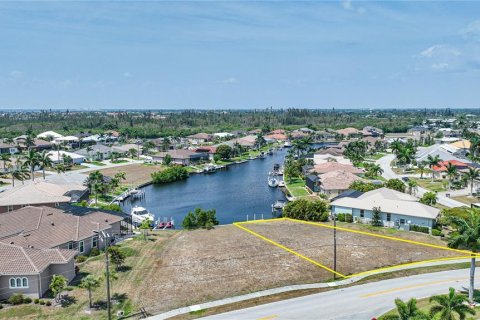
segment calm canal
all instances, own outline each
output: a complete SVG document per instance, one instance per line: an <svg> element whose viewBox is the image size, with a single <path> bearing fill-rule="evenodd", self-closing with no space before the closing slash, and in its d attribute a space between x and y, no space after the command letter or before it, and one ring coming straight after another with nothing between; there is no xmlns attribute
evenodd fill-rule
<svg viewBox="0 0 480 320"><path fill-rule="evenodd" d="M271 205L277 200L286 200L280 188L272 188L267 185L267 173L272 170L275 163L283 164L286 149L279 150L263 159L252 160L245 163L232 165L215 173L207 174L192 174L187 180L161 185L150 185L144 188L146 198L136 201L126 201L123 205L125 212L130 212L132 207L136 205L146 208L158 218L166 217L174 219L177 228L181 228L181 222L186 214L198 207L205 209L216 209L217 218L221 224L229 224L233 222L246 220L247 213L252 220L255 213L258 220L263 213L265 218L272 218Z"/></svg>

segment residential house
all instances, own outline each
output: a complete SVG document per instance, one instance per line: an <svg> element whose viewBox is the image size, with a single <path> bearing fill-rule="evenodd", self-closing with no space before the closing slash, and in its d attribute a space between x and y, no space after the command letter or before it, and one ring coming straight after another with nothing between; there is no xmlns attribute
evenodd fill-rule
<svg viewBox="0 0 480 320"><path fill-rule="evenodd" d="M447 175L447 165L451 165L457 168L457 170L459 173L463 172L467 172L470 165L466 163L461 161L455 160L448 160L446 161L441 161L437 166L433 166L432 169L435 173L440 174L445 178ZM459 178L461 177L456 177Z"/></svg>
<svg viewBox="0 0 480 320"><path fill-rule="evenodd" d="M98 237L101 231L109 234L112 242L127 234L131 233L131 218L123 213L69 205L64 205L57 207L50 207L44 206L38 207L28 206L11 212L0 214L0 243L20 246L24 248L47 249L61 249L76 250L81 255L88 255L92 248L104 249L106 244Z"/></svg>
<svg viewBox="0 0 480 320"><path fill-rule="evenodd" d="M0 154L8 154L12 155L13 154L18 153L19 150L15 144L7 143L0 141Z"/></svg>
<svg viewBox="0 0 480 320"><path fill-rule="evenodd" d="M284 142L288 140L288 138L285 134L281 133L272 133L267 135L266 135L263 137L267 140L268 139L274 142Z"/></svg>
<svg viewBox="0 0 480 320"><path fill-rule="evenodd" d="M320 192L320 185L319 181L320 181L318 176L313 174L309 174L305 176L305 182L306 186L310 191L315 192Z"/></svg>
<svg viewBox="0 0 480 320"><path fill-rule="evenodd" d="M372 126L367 126L362 129L362 133L363 137L383 137L384 134L383 130Z"/></svg>
<svg viewBox="0 0 480 320"><path fill-rule="evenodd" d="M355 128L349 127L347 128L336 130L336 133L345 137L348 138L359 136L360 136L362 132Z"/></svg>
<svg viewBox="0 0 480 320"><path fill-rule="evenodd" d="M352 165L351 161L347 158L346 158L342 155L335 155L328 153L315 153L313 158L314 162L314 164L318 165L324 163L331 162L335 162L348 165Z"/></svg>
<svg viewBox="0 0 480 320"><path fill-rule="evenodd" d="M322 174L334 171L345 171L356 175L360 175L364 173L363 169L358 168L350 164L344 164L336 162L324 162L326 163L317 164L313 166L312 172L316 174Z"/></svg>
<svg viewBox="0 0 480 320"><path fill-rule="evenodd" d="M130 156L130 150L132 149L136 150L137 154L142 154L143 150L143 146L142 146L138 144L130 143L129 144L117 145L113 145L112 147L112 151L115 152L122 154L124 156Z"/></svg>
<svg viewBox="0 0 480 320"><path fill-rule="evenodd" d="M213 136L221 139L229 138L234 136L233 134L226 132L221 132L217 133L214 133Z"/></svg>
<svg viewBox="0 0 480 320"><path fill-rule="evenodd" d="M186 166L197 163L201 161L208 161L209 157L208 153L203 153L197 152L190 150L179 149L177 150L170 150L166 152L160 152L156 154L152 155L152 160L159 162L164 162L165 156L169 155L171 157L172 163L179 165Z"/></svg>
<svg viewBox="0 0 480 320"><path fill-rule="evenodd" d="M41 133L37 135L37 138L46 140L51 141L60 138L64 136L56 132L52 131L47 131L42 133Z"/></svg>
<svg viewBox="0 0 480 320"><path fill-rule="evenodd" d="M88 195L88 189L86 186L70 184L57 184L46 182L42 180L38 180L34 181L27 181L23 184L18 184L14 187L6 190L0 194L0 214L16 210L26 206L47 206L54 207L62 204L75 202L79 201Z"/></svg>
<svg viewBox="0 0 480 320"><path fill-rule="evenodd" d="M232 146L236 143L245 148L255 148L256 144L256 139L258 138L254 135L249 135L242 137L227 141L225 144Z"/></svg>
<svg viewBox="0 0 480 320"><path fill-rule="evenodd" d="M57 164L64 163L64 159L70 157L73 164L77 164L78 165L84 162L86 157L80 154L60 150L56 151L49 151L48 154L53 164Z"/></svg>
<svg viewBox="0 0 480 320"><path fill-rule="evenodd" d="M327 195L330 199L349 189L350 185L355 181L362 181L365 180L352 173L342 170L335 170L337 171L332 171L319 175L319 185L320 193Z"/></svg>
<svg viewBox="0 0 480 320"><path fill-rule="evenodd" d="M203 144L209 142L213 140L213 135L212 135L205 133L198 133L196 134L187 136L186 138L188 139L190 144L196 145Z"/></svg>
<svg viewBox="0 0 480 320"><path fill-rule="evenodd" d="M428 156L434 157L438 155L441 161L446 161L455 160L469 164L472 162L467 159L461 158L450 152L446 149L444 145L435 144L431 146L423 148L419 148L415 156L415 159L417 162L426 161L428 160Z"/></svg>
<svg viewBox="0 0 480 320"><path fill-rule="evenodd" d="M48 150L53 148L53 143L42 139L36 138L33 139L33 145L29 146L27 146L27 141L28 137L25 135L23 135L18 137L14 138L14 142L17 144L18 148L24 150L29 148L29 147L37 151Z"/></svg>
<svg viewBox="0 0 480 320"><path fill-rule="evenodd" d="M203 154L207 153L208 155L208 159L213 162L217 149L218 146L201 146L193 150L197 153L201 153Z"/></svg>
<svg viewBox="0 0 480 320"><path fill-rule="evenodd" d="M94 145L93 145L88 148L84 148L76 151L75 153L83 156L91 160L97 160L101 161L102 160L109 159L111 155L111 153L115 151L111 147L101 144L96 144Z"/></svg>
<svg viewBox="0 0 480 320"><path fill-rule="evenodd" d="M73 250L55 249L43 249L24 247L0 242L0 301L8 299L13 294L20 293L33 299L40 298L49 290L49 285L54 274L63 275L69 283L75 276L75 271L74 258L77 252Z"/></svg>
<svg viewBox="0 0 480 320"><path fill-rule="evenodd" d="M390 189L384 188L380 188L355 197L342 197L331 202L331 207L332 213L337 215L341 213L346 214L352 214L354 221L365 223L370 223L372 218L373 208L378 208L381 212L380 214L383 225L389 227L394 227L409 230L410 225L422 226L432 228L440 211L439 209L419 203L416 198L410 195Z"/></svg>

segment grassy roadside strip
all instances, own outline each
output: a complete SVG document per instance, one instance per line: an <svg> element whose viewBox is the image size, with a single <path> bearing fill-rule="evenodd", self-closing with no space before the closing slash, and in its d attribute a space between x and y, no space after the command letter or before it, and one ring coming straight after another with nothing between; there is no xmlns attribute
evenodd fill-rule
<svg viewBox="0 0 480 320"><path fill-rule="evenodd" d="M354 283L333 288L322 288L299 290L291 291L247 300L203 310L188 313L169 318L172 320L185 320L196 319L202 317L214 315L227 312L256 306L270 303L309 295L323 292L345 288L361 284L414 275L428 273L452 270L467 269L470 267L470 262L461 263L446 265L433 266L410 269L396 271L368 276ZM480 262L478 262L476 266L480 266Z"/></svg>

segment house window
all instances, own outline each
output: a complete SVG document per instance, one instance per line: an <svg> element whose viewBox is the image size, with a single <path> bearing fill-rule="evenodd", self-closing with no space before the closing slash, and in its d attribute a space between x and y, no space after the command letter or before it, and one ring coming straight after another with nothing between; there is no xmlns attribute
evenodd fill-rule
<svg viewBox="0 0 480 320"><path fill-rule="evenodd" d="M7 212L9 212L13 211L13 206L11 205L10 204L7 208Z"/></svg>
<svg viewBox="0 0 480 320"><path fill-rule="evenodd" d="M389 213L388 212L386 216L387 222L390 222L391 220L391 214Z"/></svg>
<svg viewBox="0 0 480 320"><path fill-rule="evenodd" d="M97 248L98 244L98 239L97 237L93 237L92 240L92 248Z"/></svg>
<svg viewBox="0 0 480 320"><path fill-rule="evenodd" d="M82 253L84 252L84 241L80 241L79 244L79 252Z"/></svg>
<svg viewBox="0 0 480 320"><path fill-rule="evenodd" d="M28 283L28 279L25 277L21 278L10 278L9 282L10 288L27 288L29 287Z"/></svg>
<svg viewBox="0 0 480 320"><path fill-rule="evenodd" d="M73 242L69 242L68 245L68 249L72 250L74 247L74 246Z"/></svg>
<svg viewBox="0 0 480 320"><path fill-rule="evenodd" d="M400 219L400 224L405 224L405 219Z"/></svg>
<svg viewBox="0 0 480 320"><path fill-rule="evenodd" d="M364 218L364 211L362 208L360 211L360 217L363 218Z"/></svg>

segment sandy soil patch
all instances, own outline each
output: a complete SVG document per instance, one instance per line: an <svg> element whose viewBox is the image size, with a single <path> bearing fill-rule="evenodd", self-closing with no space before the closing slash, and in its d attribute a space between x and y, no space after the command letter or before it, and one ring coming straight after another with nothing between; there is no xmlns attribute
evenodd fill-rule
<svg viewBox="0 0 480 320"><path fill-rule="evenodd" d="M137 186L151 181L151 173L162 170L162 166L158 165L131 164L123 166L101 169L97 170L103 174L109 176L113 176L119 172L126 172L126 180L121 182L123 184ZM96 171L95 169L91 171Z"/></svg>

